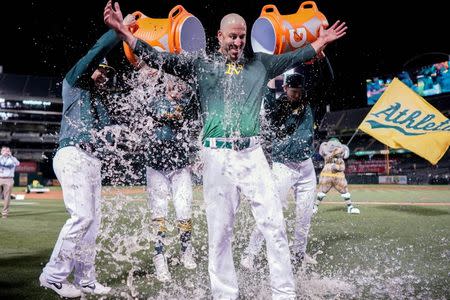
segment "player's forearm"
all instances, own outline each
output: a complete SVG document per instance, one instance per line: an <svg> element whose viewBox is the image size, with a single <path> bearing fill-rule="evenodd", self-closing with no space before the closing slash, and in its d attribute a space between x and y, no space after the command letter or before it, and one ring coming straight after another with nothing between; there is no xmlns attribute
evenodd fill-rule
<svg viewBox="0 0 450 300"><path fill-rule="evenodd" d="M135 48L133 49L133 53L141 60L145 62L149 67L156 69L160 69L169 74L179 77L184 80L188 80L191 76L195 76L195 72L192 59L188 57L179 55L174 53L164 52L160 52L147 43L139 39L136 42Z"/></svg>
<svg viewBox="0 0 450 300"><path fill-rule="evenodd" d="M264 64L268 73L268 78L273 78L293 68L298 66L302 63L311 59L317 54L313 48L309 44L304 47L293 51L277 55L260 54L262 63Z"/></svg>
<svg viewBox="0 0 450 300"><path fill-rule="evenodd" d="M324 38L319 37L319 38L315 40L315 41L310 44L317 54L320 54L324 49L327 44L323 39Z"/></svg>
<svg viewBox="0 0 450 300"><path fill-rule="evenodd" d="M0 163L0 167L7 168L12 168L16 166L16 159L11 157L7 157L7 158L2 160Z"/></svg>
<svg viewBox="0 0 450 300"><path fill-rule="evenodd" d="M122 24L119 28L115 29L118 35L124 42L128 44L130 48L134 50L136 46L137 40L137 38L129 31L128 27Z"/></svg>

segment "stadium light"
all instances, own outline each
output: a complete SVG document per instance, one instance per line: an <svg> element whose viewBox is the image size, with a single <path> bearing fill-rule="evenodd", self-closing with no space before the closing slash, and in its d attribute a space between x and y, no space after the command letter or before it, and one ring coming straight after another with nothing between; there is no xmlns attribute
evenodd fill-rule
<svg viewBox="0 0 450 300"><path fill-rule="evenodd" d="M43 106L47 106L51 105L51 102L49 101L33 100L23 100L22 103L26 105L30 105Z"/></svg>

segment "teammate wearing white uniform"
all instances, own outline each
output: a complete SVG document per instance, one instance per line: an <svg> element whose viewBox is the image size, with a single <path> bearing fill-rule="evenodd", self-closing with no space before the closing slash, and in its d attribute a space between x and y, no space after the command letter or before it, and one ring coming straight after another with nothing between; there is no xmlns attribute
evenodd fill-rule
<svg viewBox="0 0 450 300"><path fill-rule="evenodd" d="M192 230L191 207L193 195L190 165L190 158L192 154L192 148L190 144L191 132L193 125L191 121L195 120L195 108L190 106L191 102L186 85L180 81L166 80L166 96L161 99L154 99L150 104L150 114L157 125L149 141L150 147L148 155L148 164L146 170L147 186L149 205L152 212L152 218L158 227L158 238L155 247L156 254L153 259L156 270L157 279L163 282L171 280L165 255L164 240L166 233L166 223L169 199L173 200L181 242L180 261L186 269L193 269L197 266L193 256L191 241Z"/></svg>
<svg viewBox="0 0 450 300"><path fill-rule="evenodd" d="M311 219L316 187L316 176L311 157L314 152L313 147L314 126L312 113L309 103L305 98L304 77L300 74L295 73L287 76L284 86L284 93L276 100L275 95L275 84L273 79L269 83L269 88L265 98L265 108L267 118L270 124L269 131L270 147L268 147L273 165L273 173L278 193L284 208L288 209L288 193L292 187L296 206L295 234L293 245L293 255L295 263L305 262L316 263L314 259L306 255L307 240ZM246 268L253 269L254 261L261 249L264 238L260 230L256 226L251 235L249 244L241 258L241 265Z"/></svg>
<svg viewBox="0 0 450 300"><path fill-rule="evenodd" d="M243 53L246 37L246 24L242 17L236 14L229 14L223 18L218 32L219 50L212 58L195 57L190 59L169 53L159 52L147 44L134 37L122 23L122 14L117 2L114 9L110 0L105 8L104 15L105 23L116 30L126 43L132 48L134 53L152 67L160 67L166 72L179 76L196 80L199 101L203 119L203 156L204 164L203 183L208 229L209 257L209 272L213 299L236 299L239 295L237 279L233 261L231 244L235 217L239 204L239 194L243 194L251 203L252 212L258 226L266 240L271 280L272 295L274 299L295 299L296 294L281 204L273 182L270 167L261 148L258 135L260 130L259 115L261 105L263 88L270 79L290 69L301 62L311 59L327 44L345 35L346 26L338 22L327 30L321 29L319 38L313 43L301 49L281 55L272 55L257 53L252 58L244 58Z"/></svg>
<svg viewBox="0 0 450 300"><path fill-rule="evenodd" d="M100 206L101 194L101 162L97 156L101 154L102 148L100 141L93 133L98 132L110 123L104 100L108 92L108 88L115 70L105 64L104 57L112 48L120 42L115 32L110 30L101 37L93 47L66 75L63 82L62 96L63 100L63 110L60 133L59 146L53 161L54 171L62 187L64 203L70 216L62 228L49 261L44 268L39 278L41 286L52 289L60 296L70 298L80 297L82 293L98 294L103 295L109 293L110 288L99 283L96 278L95 267L95 244L101 218ZM74 280L73 284L67 280L73 270Z"/></svg>

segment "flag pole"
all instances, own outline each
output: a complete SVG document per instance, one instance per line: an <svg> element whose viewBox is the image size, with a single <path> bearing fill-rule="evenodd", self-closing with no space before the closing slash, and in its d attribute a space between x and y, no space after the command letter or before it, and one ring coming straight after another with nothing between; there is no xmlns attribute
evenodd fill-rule
<svg viewBox="0 0 450 300"><path fill-rule="evenodd" d="M390 175L390 170L389 155L389 147L390 146L386 145L386 153L385 157L386 163L386 169L387 175Z"/></svg>
<svg viewBox="0 0 450 300"><path fill-rule="evenodd" d="M359 131L359 127L354 133L350 139L347 143L347 147L348 146L355 136Z"/></svg>

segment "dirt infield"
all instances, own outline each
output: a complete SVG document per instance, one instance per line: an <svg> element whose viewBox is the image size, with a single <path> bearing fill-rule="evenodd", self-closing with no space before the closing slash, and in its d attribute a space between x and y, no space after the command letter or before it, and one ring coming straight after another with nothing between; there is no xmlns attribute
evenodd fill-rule
<svg viewBox="0 0 450 300"><path fill-rule="evenodd" d="M62 191L48 191L50 192L40 193L27 193L19 192L13 193L16 195L23 195L25 196L25 200L62 200Z"/></svg>
<svg viewBox="0 0 450 300"><path fill-rule="evenodd" d="M359 190L376 191L389 190L410 191L425 190L429 190L450 191L450 185L438 185L440 186L434 185L436 186L430 185L396 185L351 185L350 184L349 189Z"/></svg>
<svg viewBox="0 0 450 300"><path fill-rule="evenodd" d="M15 195L21 195L21 194L25 195L25 200L62 200L63 197L62 190L52 190L44 193L30 193L16 192ZM104 187L102 193L102 195L106 196L113 195L120 192L122 194L128 195L132 195L141 194L145 192L145 187L120 188Z"/></svg>

